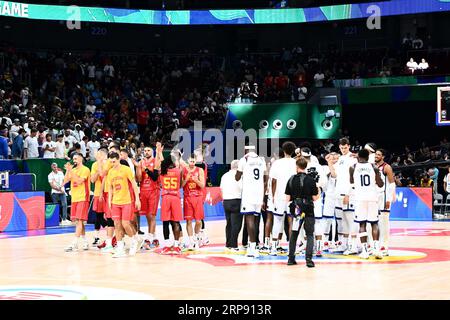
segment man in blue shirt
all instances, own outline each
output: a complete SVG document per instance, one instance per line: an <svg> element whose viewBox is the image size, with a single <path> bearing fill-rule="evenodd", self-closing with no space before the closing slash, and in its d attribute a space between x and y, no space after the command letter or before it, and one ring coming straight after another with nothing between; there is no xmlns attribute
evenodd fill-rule
<svg viewBox="0 0 450 320"><path fill-rule="evenodd" d="M1 130L0 131L0 160L3 159L8 159L8 141L7 134L8 130L7 129L3 129Z"/></svg>
<svg viewBox="0 0 450 320"><path fill-rule="evenodd" d="M23 154L24 139L25 133L25 131L22 127L20 130L19 128L18 134L14 139L12 147L11 154L13 159L21 159Z"/></svg>

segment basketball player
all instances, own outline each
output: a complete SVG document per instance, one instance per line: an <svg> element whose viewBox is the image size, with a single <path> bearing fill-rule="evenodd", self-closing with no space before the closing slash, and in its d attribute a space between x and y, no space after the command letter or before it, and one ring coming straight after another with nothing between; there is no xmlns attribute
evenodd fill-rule
<svg viewBox="0 0 450 320"><path fill-rule="evenodd" d="M95 155L96 161L92 164L91 171L91 183L94 183L95 186L94 191L93 210L96 216L95 227L95 235L93 245L99 245L100 238L99 237L99 233L100 227L107 227L107 222L104 217L104 204L103 197L100 197L102 190L102 182L106 175L104 169L106 165L107 155L106 149L99 149Z"/></svg>
<svg viewBox="0 0 450 320"><path fill-rule="evenodd" d="M70 181L71 195L71 220L76 223L75 238L69 246L64 249L67 252L78 250L78 241L81 241L81 246L83 250L89 250L89 244L85 237L85 229L84 222L88 220L88 216L90 192L90 171L87 167L83 165L83 155L76 153L73 156L73 160L74 166L69 162L64 165L66 172L63 185Z"/></svg>
<svg viewBox="0 0 450 320"><path fill-rule="evenodd" d="M395 200L396 196L395 190L396 188L393 170L391 166L384 161L385 155L386 153L384 149L377 149L375 155L375 163L380 172L381 178L384 184L384 187L380 189L379 198L379 228L381 244L381 252L384 256L388 256L390 226L389 221L390 213L390 209L392 204Z"/></svg>
<svg viewBox="0 0 450 320"><path fill-rule="evenodd" d="M155 247L159 246L159 242L156 238L156 218L160 195L159 173L156 169L156 160L163 161L162 152L163 148L160 142L157 142L156 147L156 157L153 157L153 150L149 147L144 147L144 158L139 163L136 169L136 178L140 185L140 195L141 207L140 214L146 216L148 225L148 232L144 237L147 248Z"/></svg>
<svg viewBox="0 0 450 320"><path fill-rule="evenodd" d="M349 181L349 168L354 165L357 161L355 157L353 157L350 151L350 141L346 138L341 138L339 141L339 148L341 152L341 155L335 165L336 183L336 189L335 193L336 197L336 220L342 219L342 223L338 225L338 230L339 240L343 243L334 250L337 251L343 251L345 255L357 253L356 242L357 225L354 221L353 216L354 209L353 208L353 202L350 201L351 186ZM350 233L353 233L353 239L348 237Z"/></svg>
<svg viewBox="0 0 450 320"><path fill-rule="evenodd" d="M324 158L327 162L327 166L322 166L324 174L327 179L327 183L324 190L324 205L323 209L324 229L324 234L325 238L324 245L324 251L330 249L335 249L334 236L331 241L328 241L330 229L332 226L334 231L335 226L333 222L335 221L335 207L336 199L335 194L336 182L336 178L332 176L336 176L334 167L337 162L339 158L339 154L335 152L331 152ZM336 219L336 223L342 224L342 219ZM337 245L342 245L338 241ZM334 233L332 231L332 236Z"/></svg>
<svg viewBox="0 0 450 320"><path fill-rule="evenodd" d="M109 187L108 200L111 212L112 219L114 220L115 229L117 240L117 247L113 257L118 258L126 256L125 245L123 238L125 233L132 239L129 252L130 257L134 255L141 246L143 241L138 235L133 223L134 217L133 208L140 209L139 191L137 185L130 168L121 164L119 154L115 152L110 152L109 157L111 164L111 169L109 170L107 178ZM133 198L130 191L129 182L133 189L135 202L133 207L132 200Z"/></svg>
<svg viewBox="0 0 450 320"><path fill-rule="evenodd" d="M208 145L201 144L199 148L196 150L194 150L195 159L196 161L195 166L201 168L204 172L204 180L205 186L202 190L203 194L203 202L205 201L207 193L206 185L208 174L208 168L206 163L204 160L204 156L208 149ZM204 220L203 218L201 221L201 229L199 235L199 245L205 245L209 244L209 239L207 235L207 232Z"/></svg>
<svg viewBox="0 0 450 320"><path fill-rule="evenodd" d="M104 174L104 178L102 181L101 192L99 197L99 201L103 201L104 216L105 216L107 223L107 236L105 241L101 245L97 246L101 251L103 253L114 253L114 248L117 244L117 239L114 235L114 222L112 218L111 213L110 207L108 202L109 196L109 184L107 178L108 173L111 168L111 162L109 158L105 159L105 164L103 168ZM116 145L112 144L109 148L109 152L114 152L118 153L119 149Z"/></svg>
<svg viewBox="0 0 450 320"><path fill-rule="evenodd" d="M369 158L368 162L372 164L375 164L375 155L376 147L375 143L370 142L365 144L364 149L368 150L369 152Z"/></svg>
<svg viewBox="0 0 450 320"><path fill-rule="evenodd" d="M323 198L322 193L327 183L326 175L324 173L321 165L317 162L313 162L312 159L311 150L307 147L301 148L301 155L305 158L307 162L306 173L312 177L316 182L318 190L318 198L314 202L314 215L316 220L315 223L315 240L316 256L321 258L323 247L323 235L325 227L324 223L325 219L322 219L323 203Z"/></svg>
<svg viewBox="0 0 450 320"><path fill-rule="evenodd" d="M264 159L255 153L255 146L245 146L245 155L239 160L238 169L235 176L236 181L243 179L241 207L241 214L245 215L245 220L250 240L250 244L246 254L249 257L259 258L259 253L256 248L255 216L259 216L263 203L267 180L266 164Z"/></svg>
<svg viewBox="0 0 450 320"><path fill-rule="evenodd" d="M188 250L195 250L199 248L199 235L202 225L202 221L204 218L204 210L203 206L204 198L203 191L205 187L204 171L195 165L196 159L193 153L188 160L188 167L183 170L183 180L182 185L184 189L184 218L186 221L186 227L189 239ZM192 220L195 220L194 234L193 235Z"/></svg>
<svg viewBox="0 0 450 320"><path fill-rule="evenodd" d="M371 224L372 230L372 234L374 245L373 255L378 259L382 259L382 254L380 250L378 222L378 202L379 194L377 186L381 188L384 185L378 169L375 165L368 162L369 158L369 151L365 149L358 151L358 163L349 168L350 181L351 185L354 185L355 216L355 222L359 223L359 236L362 246L362 251L359 257L363 259L369 259L369 253L367 240L368 236L366 229L367 221Z"/></svg>
<svg viewBox="0 0 450 320"><path fill-rule="evenodd" d="M160 254L181 254L180 241L180 222L182 219L182 211L181 204L180 189L182 182L182 170L178 168L172 159L172 157L168 157L161 164L157 164L157 170L161 169L159 178L162 190L161 192L162 196L161 209L161 220L165 223L170 223L174 234L174 241L173 245L169 245L169 228L163 228L165 243L165 245Z"/></svg>
<svg viewBox="0 0 450 320"><path fill-rule="evenodd" d="M271 190L268 191L272 194L273 204L273 212L272 210L273 217L272 238L270 255L275 256L279 253L284 253L288 251L281 247L279 241L279 234L283 232L285 216L289 212L289 208L285 193L287 181L297 173L296 160L292 158L296 147L294 143L290 142L285 142L282 146L284 157L275 161L272 166L269 174L269 178L271 181Z"/></svg>

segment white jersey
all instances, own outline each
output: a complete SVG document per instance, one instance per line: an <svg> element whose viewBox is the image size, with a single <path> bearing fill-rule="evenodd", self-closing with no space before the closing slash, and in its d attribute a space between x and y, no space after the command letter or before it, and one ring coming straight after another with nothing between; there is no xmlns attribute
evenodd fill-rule
<svg viewBox="0 0 450 320"><path fill-rule="evenodd" d="M384 184L383 187L378 187L378 191L383 194L386 195L387 187L387 177L384 172L384 168L387 163L383 163L381 166L377 166L379 170L381 179L382 180Z"/></svg>
<svg viewBox="0 0 450 320"><path fill-rule="evenodd" d="M349 168L357 163L357 159L351 156L350 152L345 155L341 155L338 160L339 161L335 164L336 180L336 196L344 195L348 195L350 192L350 181Z"/></svg>
<svg viewBox="0 0 450 320"><path fill-rule="evenodd" d="M292 158L282 158L275 161L272 165L269 175L269 179L276 179L276 187L274 201L283 201L287 198L285 193L287 183L290 178L297 173L296 168L296 160ZM271 189L268 191L271 192Z"/></svg>
<svg viewBox="0 0 450 320"><path fill-rule="evenodd" d="M370 153L369 156L368 162L372 164L375 164L375 153Z"/></svg>
<svg viewBox="0 0 450 320"><path fill-rule="evenodd" d="M379 189L376 183L376 175L374 165L369 163L357 163L354 167L354 171L353 175L355 191L354 192L354 199L360 201L373 201L377 202L378 200Z"/></svg>
<svg viewBox="0 0 450 320"><path fill-rule="evenodd" d="M328 165L323 165L322 168L324 175L326 179L326 185L324 189L326 196L332 197L334 198L335 197L336 187L336 178L333 178L331 175L330 169L329 169Z"/></svg>
<svg viewBox="0 0 450 320"><path fill-rule="evenodd" d="M326 175L323 170L323 167L317 162L309 161L306 168L306 173L312 176L315 176L316 183L317 187L324 189L327 183L326 176Z"/></svg>
<svg viewBox="0 0 450 320"><path fill-rule="evenodd" d="M264 159L253 152L248 152L244 157L239 160L238 171L242 172L242 202L248 204L262 204L264 195L264 175L266 171L266 164Z"/></svg>

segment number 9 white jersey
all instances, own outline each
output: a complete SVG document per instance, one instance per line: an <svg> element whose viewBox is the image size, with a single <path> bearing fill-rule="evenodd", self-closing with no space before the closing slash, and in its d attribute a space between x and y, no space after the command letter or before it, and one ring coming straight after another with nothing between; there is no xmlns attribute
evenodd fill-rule
<svg viewBox="0 0 450 320"><path fill-rule="evenodd" d="M238 171L242 172L242 203L256 205L260 205L263 203L264 193L264 176L266 173L266 164L264 159L260 157L254 152L248 152L244 157L240 159L238 166Z"/></svg>

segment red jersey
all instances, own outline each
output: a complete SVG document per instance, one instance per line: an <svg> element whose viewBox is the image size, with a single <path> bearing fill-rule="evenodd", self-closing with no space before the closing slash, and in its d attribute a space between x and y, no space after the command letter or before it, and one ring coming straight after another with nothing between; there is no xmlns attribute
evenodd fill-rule
<svg viewBox="0 0 450 320"><path fill-rule="evenodd" d="M202 196L203 194L203 188L199 187L197 183L193 181L192 177L199 179L200 175L200 169L202 169L198 167L194 167L194 170L189 172L189 169L187 169L183 170L183 180L187 180L187 176L190 172L191 177L186 183L184 187L184 193L185 197L193 197Z"/></svg>
<svg viewBox="0 0 450 320"><path fill-rule="evenodd" d="M159 182L158 180L154 181L151 179L145 171L146 168L153 172L155 165L155 160L154 158L148 159L145 158L140 161L139 165L141 166L142 170L142 178L140 184L140 190L143 191L154 191L159 189Z"/></svg>
<svg viewBox="0 0 450 320"><path fill-rule="evenodd" d="M172 169L168 169L168 171L166 175L160 175L159 179L161 183L162 189L162 196L167 195L174 195L180 197L181 177L181 170L177 168L170 168Z"/></svg>

